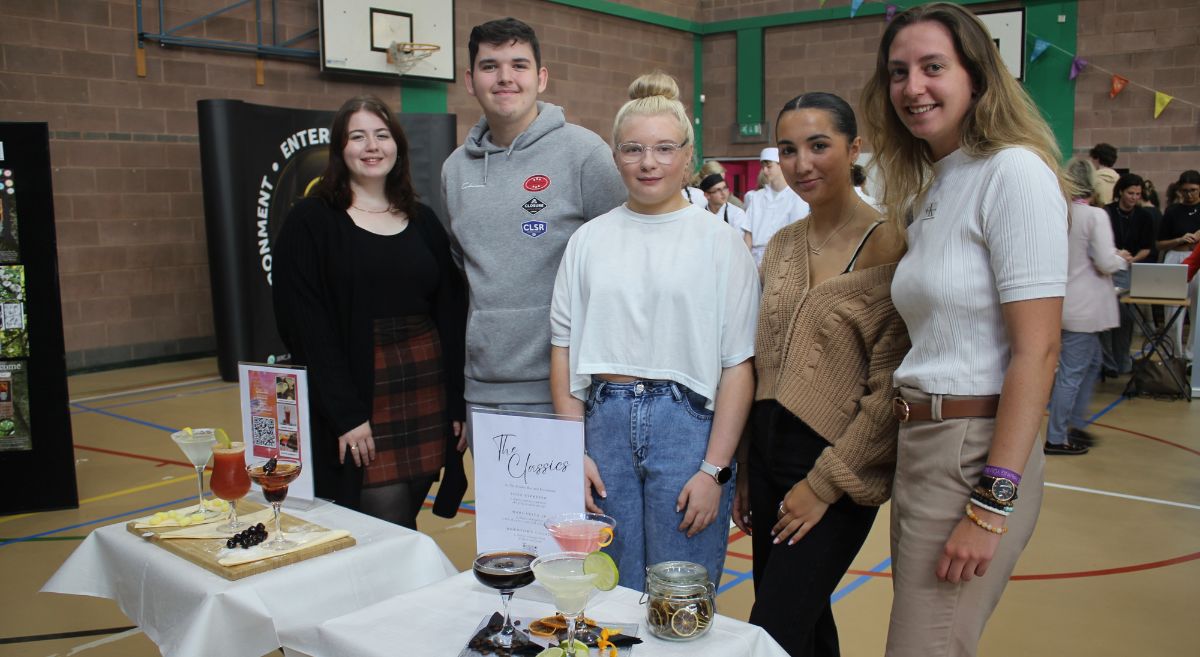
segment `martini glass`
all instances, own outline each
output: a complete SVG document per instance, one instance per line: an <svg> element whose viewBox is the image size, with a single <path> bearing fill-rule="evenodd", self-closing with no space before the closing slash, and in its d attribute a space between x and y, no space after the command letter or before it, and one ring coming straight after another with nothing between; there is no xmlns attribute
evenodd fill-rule
<svg viewBox="0 0 1200 657"><path fill-rule="evenodd" d="M558 645L570 647L575 646L577 621L582 615L585 606L593 591L597 590L595 584L596 576L584 573L584 561L588 554L583 552L562 552L540 556L531 563L535 578L554 598L556 610L566 618L568 623L566 639Z"/></svg>
<svg viewBox="0 0 1200 657"><path fill-rule="evenodd" d="M494 646L504 648L514 648L514 637L518 637L512 624L509 612L510 601L516 589L526 586L535 580L531 567L536 555L521 550L497 550L479 553L473 563L473 571L477 580L484 585L499 591L502 598L504 610L504 621L501 629L486 639Z"/></svg>
<svg viewBox="0 0 1200 657"><path fill-rule="evenodd" d="M206 508L204 504L203 484L203 472L212 454L212 447L216 442L215 432L211 429L199 429L192 431L180 431L171 434L171 438L179 447L196 470L198 485L198 505L196 513L202 514L204 520L211 520L219 516L219 512Z"/></svg>
<svg viewBox="0 0 1200 657"><path fill-rule="evenodd" d="M611 517L603 514L578 512L561 514L551 517L543 523L563 551L589 553L611 544L616 521Z"/></svg>
<svg viewBox="0 0 1200 657"><path fill-rule="evenodd" d="M271 503L274 513L275 526L274 539L261 545L263 548L274 551L282 551L297 547L299 543L285 538L281 526L281 505L287 494L289 484L300 475L301 467L300 463L279 462L274 457L266 461L262 461L246 467L248 477L261 487L265 499Z"/></svg>
<svg viewBox="0 0 1200 657"><path fill-rule="evenodd" d="M237 520L237 501L249 492L250 480L247 474L245 459L245 444L241 442L232 442L228 447L213 445L212 450L214 460L209 485L212 492L215 496L230 503L231 514L228 522L217 526L216 530L221 531L236 532L246 528L248 524Z"/></svg>

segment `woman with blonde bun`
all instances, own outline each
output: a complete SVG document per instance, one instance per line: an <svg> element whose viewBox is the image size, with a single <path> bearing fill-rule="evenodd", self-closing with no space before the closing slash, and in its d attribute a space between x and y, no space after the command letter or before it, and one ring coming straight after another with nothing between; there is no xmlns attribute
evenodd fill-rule
<svg viewBox="0 0 1200 657"><path fill-rule="evenodd" d="M552 306L551 387L556 413L585 417L585 499L589 510L602 510L616 519L619 529L608 551L617 561L625 587L644 589L646 565L681 559L704 565L712 582L721 581L733 492L733 460L753 395L753 350L760 287L754 263L737 231L712 214L691 204L678 192L689 173L694 134L674 80L662 72L640 76L630 87L630 98L614 119L613 155L629 193L627 203L585 224L570 239L557 276Z"/></svg>

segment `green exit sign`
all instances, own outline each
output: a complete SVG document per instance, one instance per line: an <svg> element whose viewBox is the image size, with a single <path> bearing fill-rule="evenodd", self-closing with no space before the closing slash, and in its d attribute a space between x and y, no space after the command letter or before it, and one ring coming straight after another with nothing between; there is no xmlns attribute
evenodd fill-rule
<svg viewBox="0 0 1200 657"><path fill-rule="evenodd" d="M764 127L762 123L741 123L739 126L739 134L743 137L761 137L764 133Z"/></svg>

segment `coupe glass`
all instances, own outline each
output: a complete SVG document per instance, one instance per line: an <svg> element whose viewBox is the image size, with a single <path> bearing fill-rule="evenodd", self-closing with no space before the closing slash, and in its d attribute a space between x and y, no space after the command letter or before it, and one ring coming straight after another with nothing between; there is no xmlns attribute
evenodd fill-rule
<svg viewBox="0 0 1200 657"><path fill-rule="evenodd" d="M616 521L611 517L603 514L578 512L560 514L547 519L544 525L563 551L589 553L611 544Z"/></svg>
<svg viewBox="0 0 1200 657"><path fill-rule="evenodd" d="M299 543L285 538L281 526L281 514L280 510L283 500L287 497L288 485L301 473L301 463L280 462L273 458L247 466L246 471L250 479L261 487L265 499L271 503L274 513L275 526L274 539L261 545L267 550L281 551L297 547Z"/></svg>
<svg viewBox="0 0 1200 657"><path fill-rule="evenodd" d="M511 599L516 589L527 586L535 580L531 567L536 555L520 550L497 550L479 553L473 563L473 571L477 580L484 585L499 591L503 602L504 620L501 629L487 638L495 647L512 648L516 634L510 618L509 608Z"/></svg>
<svg viewBox="0 0 1200 657"><path fill-rule="evenodd" d="M562 552L540 556L531 563L535 578L554 598L556 610L566 618L568 624L566 638L559 646L573 647L576 637L577 620L582 617L583 609L595 588L595 576L584 573L584 561L588 554L583 552Z"/></svg>

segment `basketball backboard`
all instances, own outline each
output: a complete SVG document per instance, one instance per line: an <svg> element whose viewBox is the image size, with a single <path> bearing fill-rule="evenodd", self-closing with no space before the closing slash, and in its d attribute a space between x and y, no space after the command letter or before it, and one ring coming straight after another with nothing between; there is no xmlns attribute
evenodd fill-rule
<svg viewBox="0 0 1200 657"><path fill-rule="evenodd" d="M454 0L321 0L319 5L320 59L322 72L374 75L397 76L397 70L388 60L388 48L394 43L430 44L439 47L432 55L416 63L404 76L413 78L454 82L456 76L454 33Z"/></svg>

